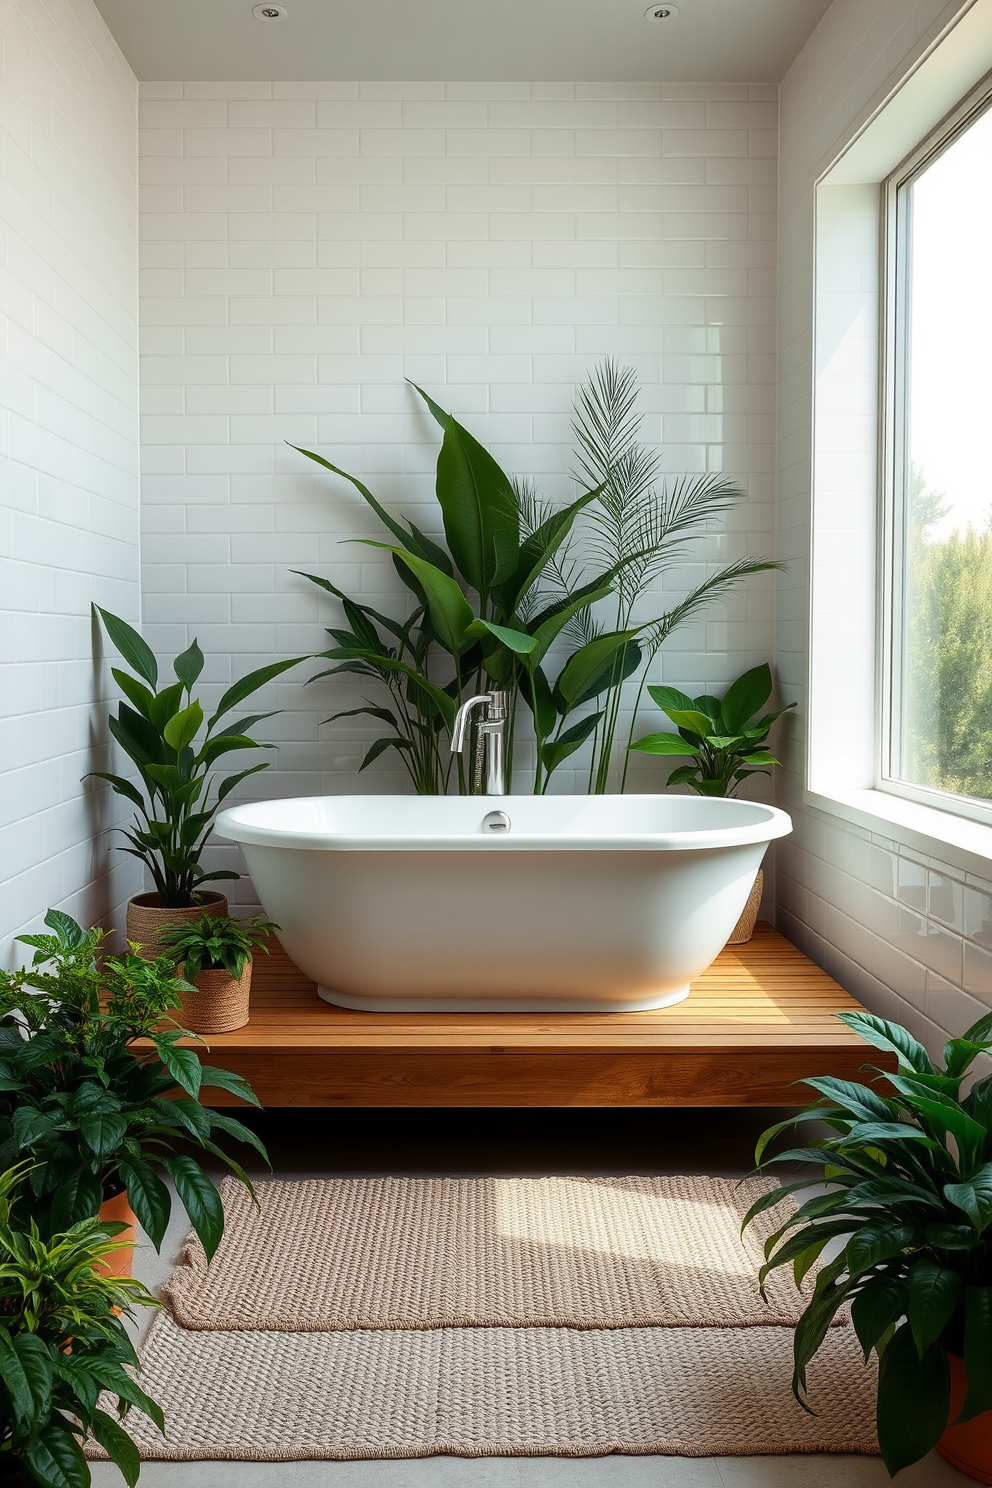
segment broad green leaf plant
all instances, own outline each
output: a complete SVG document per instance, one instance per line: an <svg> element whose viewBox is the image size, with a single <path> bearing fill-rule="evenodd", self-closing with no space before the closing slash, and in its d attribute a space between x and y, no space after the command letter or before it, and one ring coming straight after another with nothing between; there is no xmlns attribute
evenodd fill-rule
<svg viewBox="0 0 992 1488"><path fill-rule="evenodd" d="M136 767L139 783L110 772L90 772L135 806L138 814L132 830L123 832L130 846L123 849L147 867L164 907L186 908L198 903L197 890L208 882L236 879L239 875L230 870L205 871L200 862L220 804L242 780L268 767L265 761L235 772L221 781L212 795L215 762L232 753L275 746L257 743L248 733L273 712L230 719L231 713L257 691L305 658L295 658L271 663L244 676L227 688L209 719L193 690L204 667L204 656L196 640L172 662L175 679L160 686L158 662L145 641L127 622L95 606L108 636L131 670L114 667L111 673L126 698L109 721L110 733Z"/></svg>
<svg viewBox="0 0 992 1488"><path fill-rule="evenodd" d="M435 486L446 547L389 513L362 481L309 449L298 452L351 483L385 527L391 541L360 540L387 552L415 600L412 615L402 623L353 600L320 575L303 575L340 599L348 626L329 631L336 645L322 656L335 664L320 676L351 672L384 683L391 693L389 708L371 701L333 716L373 716L391 731L372 743L361 769L390 749L398 750L418 793L446 793L455 777L460 793L472 792L476 773L458 757L454 766L441 741L463 697L495 686L521 696L531 712L536 739L534 792L542 794L555 770L591 738L596 742L590 790L608 790L623 683L645 669L672 630L734 584L771 564L748 558L709 576L674 608L645 620L634 615L636 602L677 559L690 535L744 494L724 477L707 476L656 485L656 461L638 446L634 374L607 364L580 397L581 495L564 507L543 506L504 472L481 444L422 389L416 389L442 431ZM599 606L614 606L612 629L593 618ZM513 719L506 748L512 764ZM551 658L559 658L557 675L549 676Z"/></svg>
<svg viewBox="0 0 992 1488"><path fill-rule="evenodd" d="M0 1481L12 1488L88 1488L92 1477L82 1447L91 1435L115 1462L129 1488L137 1482L140 1470L139 1452L123 1424L130 1409L138 1409L164 1431L163 1412L134 1379L138 1361L126 1327L138 1307L157 1307L154 1297L136 1280L108 1274L101 1266L122 1244L115 1238L125 1226L87 1218L45 1239L34 1220L18 1221L15 1200L25 1181L25 1165L17 1165L0 1174ZM102 1393L116 1398L112 1414Z"/></svg>
<svg viewBox="0 0 992 1488"><path fill-rule="evenodd" d="M773 683L769 666L764 664L743 674L730 686L722 700L707 694L692 698L672 687L648 686L649 695L675 725L678 732L655 732L630 745L631 750L659 756L691 757L692 763L675 768L668 777L668 787L682 784L700 795L732 797L746 778L781 763L767 747L768 734L779 717L797 704L793 703L766 714L760 712L771 695Z"/></svg>
<svg viewBox="0 0 992 1488"><path fill-rule="evenodd" d="M223 970L236 981L241 978L255 949L268 953L267 941L271 932L280 927L272 922L264 922L257 916L244 919L204 914L196 919L166 929L162 935L162 943L175 963L181 966L186 979L195 980L202 970Z"/></svg>
<svg viewBox="0 0 992 1488"><path fill-rule="evenodd" d="M169 1222L172 1199L161 1173L168 1174L209 1259L222 1238L225 1217L216 1186L187 1148L200 1148L222 1162L251 1189L247 1174L215 1141L220 1132L266 1155L256 1135L236 1119L201 1106L200 1093L208 1087L222 1089L253 1105L259 1104L246 1080L225 1070L202 1065L197 1052L179 1042L197 1038L169 1017L187 983L179 979L168 956L149 962L135 955L101 957L102 929L83 930L70 916L50 909L45 922L53 933L18 937L35 951L31 968L0 972L0 1170L22 1161L32 1162L24 1199L44 1234L56 1233L96 1214L104 1198L126 1189L135 1215L158 1249Z"/></svg>
<svg viewBox="0 0 992 1488"><path fill-rule="evenodd" d="M806 1081L819 1098L802 1113L765 1131L755 1153L759 1173L781 1164L800 1165L808 1174L764 1195L749 1209L744 1225L793 1194L811 1194L766 1242L760 1284L778 1267L790 1266L798 1286L830 1245L795 1333L793 1392L806 1404L808 1367L838 1310L847 1304L866 1362L873 1349L879 1357L877 1428L882 1455L891 1475L928 1454L947 1426L950 1406L949 1352L963 1358L968 1391L958 1420L969 1420L992 1407L992 1075L977 1080L966 1095L961 1090L976 1058L992 1048L992 1013L946 1044L941 1064L905 1028L863 1011L839 1016L871 1045L896 1057L897 1073L877 1070L879 1090L830 1076ZM803 1146L764 1157L769 1141L794 1124L825 1124L830 1135L812 1135Z"/></svg>

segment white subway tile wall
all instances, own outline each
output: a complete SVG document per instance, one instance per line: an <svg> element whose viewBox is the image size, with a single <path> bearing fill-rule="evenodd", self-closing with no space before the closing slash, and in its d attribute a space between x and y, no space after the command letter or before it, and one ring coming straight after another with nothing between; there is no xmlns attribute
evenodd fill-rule
<svg viewBox="0 0 992 1488"><path fill-rule="evenodd" d="M163 656L199 636L213 689L270 658L320 650L337 606L291 570L314 570L380 608L403 602L387 556L343 543L382 533L351 487L311 466L288 445L306 445L364 479L390 508L436 528L432 486L438 431L407 382L416 381L465 422L507 468L558 500L571 493L570 411L575 385L608 354L636 368L643 384L644 437L663 446L666 471L725 471L745 483L750 500L713 530L662 587L675 600L710 567L751 551L771 556L774 539L776 159L777 89L742 85L164 84L141 85L142 409L143 610L147 636ZM357 765L379 728L367 720L321 721L359 703L364 689L350 678L303 687L312 663L269 689L267 705L284 709L259 731L280 746L276 769L249 782L254 794L405 790L405 773L390 754L359 777ZM717 687L773 654L773 583L762 575L669 642L657 674L676 685ZM655 789L668 772L644 759L634 788Z"/></svg>
<svg viewBox="0 0 992 1488"><path fill-rule="evenodd" d="M816 179L962 7L959 0L836 0L783 84L781 98L781 204L779 286L778 554L786 566L777 583L777 662L783 690L803 703L789 721L779 800L793 815L796 831L777 851L777 920L784 932L875 1011L904 1022L933 1049L992 1006L992 880L961 873L936 858L923 857L897 837L869 833L813 810L803 800L808 633L813 277L813 189ZM843 601L837 604L837 653L855 654L874 643L864 633L845 633ZM833 722L839 737L847 725L842 715Z"/></svg>
<svg viewBox="0 0 992 1488"><path fill-rule="evenodd" d="M106 667L95 660L91 600L137 618L139 566L137 375L137 83L94 6L66 0L9 0L0 11L0 228L3 237L0 264L0 568L4 617L0 675L0 944L6 965L20 958L11 935L39 925L47 907L59 907L90 923L121 923L120 905L138 880L128 860L111 852L109 829L122 815L107 789L83 787L81 776L110 765L104 716L113 685Z"/></svg>

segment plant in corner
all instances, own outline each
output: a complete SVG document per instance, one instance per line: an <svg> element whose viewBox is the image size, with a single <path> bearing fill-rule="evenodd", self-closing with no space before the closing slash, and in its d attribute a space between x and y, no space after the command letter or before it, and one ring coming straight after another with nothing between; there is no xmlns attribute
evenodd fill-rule
<svg viewBox="0 0 992 1488"><path fill-rule="evenodd" d="M192 988L181 993L183 1019L195 1032L208 1034L233 1031L248 1023L253 949L260 948L268 955L267 940L271 932L279 927L271 922L263 922L256 916L241 921L228 916L216 917L203 915L198 919L171 928L163 934L163 942L168 952L177 962L187 985L192 982Z"/></svg>
<svg viewBox="0 0 992 1488"><path fill-rule="evenodd" d="M107 1263L119 1245L112 1234L123 1227L86 1219L45 1240L33 1219L19 1224L11 1201L26 1178L23 1164L0 1174L0 1480L12 1488L87 1488L92 1478L81 1445L90 1434L105 1449L131 1488L141 1472L138 1450L121 1423L133 1406L164 1428L163 1414L128 1371L139 1364L124 1321L134 1317L134 1307L158 1306L151 1294L139 1282L109 1274ZM116 1397L116 1418L100 1405L100 1391Z"/></svg>
<svg viewBox="0 0 992 1488"><path fill-rule="evenodd" d="M226 914L225 895L201 892L205 883L239 878L230 870L205 871L200 862L221 803L242 780L268 767L264 761L224 777L212 796L213 768L218 760L231 753L274 746L258 744L247 732L274 713L270 711L231 720L230 714L249 697L304 658L282 659L251 672L226 689L209 719L193 690L204 667L204 656L196 640L172 664L176 680L160 687L157 659L141 636L128 623L96 606L106 632L131 670L114 667L111 673L127 699L109 720L111 734L136 767L139 783L115 774L95 770L90 777L108 781L114 791L137 807L136 821L124 834L131 846L121 849L142 861L155 884L154 892L136 896L128 905L128 939L154 955L159 948L157 925L188 919L188 911Z"/></svg>
<svg viewBox="0 0 992 1488"><path fill-rule="evenodd" d="M167 957L152 962L132 955L97 959L105 931L84 931L69 916L50 910L45 921L53 933L19 937L35 949L31 968L0 973L0 1169L31 1160L28 1205L44 1234L55 1233L97 1213L105 1200L126 1189L132 1209L157 1248L164 1237L173 1201L159 1171L168 1173L209 1258L215 1252L224 1228L223 1208L214 1182L185 1148L197 1147L220 1160L251 1188L247 1174L216 1144L215 1133L223 1133L266 1154L257 1137L238 1120L201 1106L200 1092L213 1085L251 1104L259 1104L246 1080L225 1070L201 1064L199 1054L179 1041L192 1036L168 1017L185 986Z"/></svg>
<svg viewBox="0 0 992 1488"><path fill-rule="evenodd" d="M976 1058L992 1048L992 1013L946 1044L941 1064L904 1027L860 1011L840 1018L872 1045L896 1056L898 1073L876 1072L887 1089L878 1090L829 1076L805 1081L820 1098L799 1115L766 1130L755 1153L759 1173L778 1163L801 1164L809 1174L763 1195L750 1209L745 1224L792 1193L816 1190L767 1241L760 1283L777 1267L791 1265L798 1285L830 1244L837 1251L819 1269L813 1292L796 1328L793 1391L803 1405L807 1392L806 1371L839 1308L847 1304L866 1362L874 1349L878 1356L877 1428L882 1455L891 1476L935 1447L964 1471L989 1483L992 1473L992 1075L977 1080L966 1095L961 1088ZM804 1146L763 1158L770 1139L797 1123L824 1122L830 1135L813 1135Z"/></svg>

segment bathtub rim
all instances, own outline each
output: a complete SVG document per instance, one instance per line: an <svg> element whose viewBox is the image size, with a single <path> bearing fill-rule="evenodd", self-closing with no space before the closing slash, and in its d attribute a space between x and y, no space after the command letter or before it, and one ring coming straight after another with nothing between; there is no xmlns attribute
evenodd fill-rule
<svg viewBox="0 0 992 1488"><path fill-rule="evenodd" d="M473 832L430 835L426 833L339 833L325 830L306 833L243 821L241 814L259 805L329 799L325 796L296 796L234 805L219 813L213 826L217 836L240 845L298 851L395 852L481 851L502 853L518 851L589 852L633 851L688 852L766 844L791 833L794 825L788 813L767 803L720 798L732 805L746 805L765 814L763 820L737 826L669 832L616 832L592 836L521 832L504 835ZM512 802L531 797L495 796L472 798L485 803L489 810L512 810ZM357 797L351 799L389 801L390 795ZM660 792L648 797L653 800L672 799Z"/></svg>

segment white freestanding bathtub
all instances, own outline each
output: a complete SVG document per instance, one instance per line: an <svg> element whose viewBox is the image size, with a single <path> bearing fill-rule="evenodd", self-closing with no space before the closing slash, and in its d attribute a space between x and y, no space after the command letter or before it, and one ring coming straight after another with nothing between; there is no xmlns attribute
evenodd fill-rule
<svg viewBox="0 0 992 1488"><path fill-rule="evenodd" d="M217 833L238 843L266 914L278 923L284 948L328 1001L351 1008L385 1011L616 1011L655 1008L679 1001L722 948L742 911L768 842L791 831L790 817L773 807L736 800L664 795L463 797L338 796L274 800L226 809L217 817Z"/></svg>

